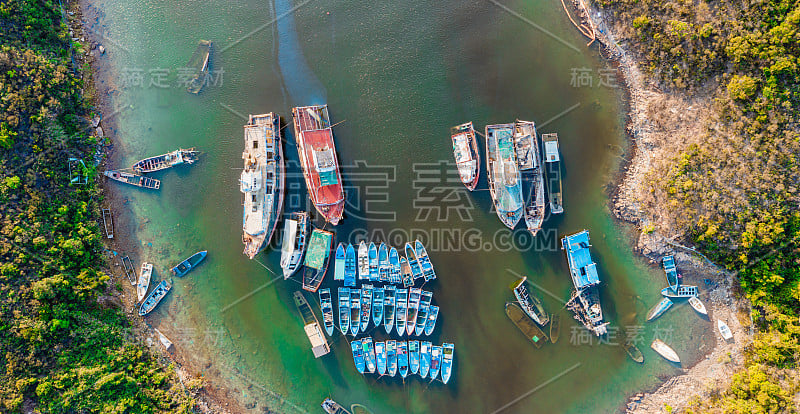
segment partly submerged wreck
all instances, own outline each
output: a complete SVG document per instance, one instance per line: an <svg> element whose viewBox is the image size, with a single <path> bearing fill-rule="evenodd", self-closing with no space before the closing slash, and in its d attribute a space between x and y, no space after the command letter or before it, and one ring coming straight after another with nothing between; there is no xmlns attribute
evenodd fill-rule
<svg viewBox="0 0 800 414"><path fill-rule="evenodd" d="M154 172L166 169L183 164L192 164L197 161L199 152L191 148L189 149L180 149L164 154L143 159L135 163L132 168L135 172L141 174Z"/></svg>
<svg viewBox="0 0 800 414"><path fill-rule="evenodd" d="M295 291L293 295L295 304L303 320L304 328L306 334L312 346L312 351L315 357L318 358L327 354L331 351L325 336L315 315L301 291Z"/></svg>
<svg viewBox="0 0 800 414"><path fill-rule="evenodd" d="M151 189L160 189L160 180L155 179L121 171L115 170L108 170L103 173L104 175L113 180L139 187Z"/></svg>
<svg viewBox="0 0 800 414"><path fill-rule="evenodd" d="M562 247L566 252L573 284L575 288L570 299L567 304L567 308L575 314L575 319L582 323L585 327L598 336L606 335L608 322L604 321L600 302L599 289L600 282L595 262L593 262L589 249L590 245L588 231L582 231L562 238Z"/></svg>
<svg viewBox="0 0 800 414"><path fill-rule="evenodd" d="M487 174L490 192L497 215L504 224L511 229L515 227L523 215L524 202L522 197L521 178L520 172L516 158L514 146L513 130L514 124L487 125L485 131L487 166Z"/></svg>
<svg viewBox="0 0 800 414"><path fill-rule="evenodd" d="M200 40L196 49L187 65L187 68L193 69L194 73L187 86L187 90L191 93L198 94L207 83L210 72L210 61L212 42L204 40Z"/></svg>

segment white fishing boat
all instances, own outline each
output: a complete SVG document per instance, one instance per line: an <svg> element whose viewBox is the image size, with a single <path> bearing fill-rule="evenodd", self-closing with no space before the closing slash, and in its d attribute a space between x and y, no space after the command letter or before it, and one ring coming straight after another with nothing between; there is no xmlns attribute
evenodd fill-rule
<svg viewBox="0 0 800 414"><path fill-rule="evenodd" d="M362 240L359 244L358 253L358 280L369 280L369 253L368 248L366 243Z"/></svg>
<svg viewBox="0 0 800 414"><path fill-rule="evenodd" d="M137 296L139 303L143 300L147 293L149 286L153 270L153 266L151 263L143 262L141 267L137 285Z"/></svg>
<svg viewBox="0 0 800 414"><path fill-rule="evenodd" d="M703 303L699 299L697 296L691 296L688 301L692 308L699 313L703 315L707 315L707 310Z"/></svg>
<svg viewBox="0 0 800 414"><path fill-rule="evenodd" d="M727 340L731 339L733 336L732 332L729 327L724 321L720 319L717 324L718 325L718 329L724 339Z"/></svg>
<svg viewBox="0 0 800 414"><path fill-rule="evenodd" d="M308 228L308 212L293 212L290 219L285 219L284 232L282 243L280 265L283 271L284 280L290 278L299 268L305 253L307 232Z"/></svg>
<svg viewBox="0 0 800 414"><path fill-rule="evenodd" d="M651 344L651 348L663 357L669 361L677 363L680 363L680 359L676 352L670 347L665 343L659 339L655 339Z"/></svg>
<svg viewBox="0 0 800 414"><path fill-rule="evenodd" d="M165 348L168 352L173 345L173 344L164 334L157 329L154 328L155 332L158 334L159 340L161 343Z"/></svg>

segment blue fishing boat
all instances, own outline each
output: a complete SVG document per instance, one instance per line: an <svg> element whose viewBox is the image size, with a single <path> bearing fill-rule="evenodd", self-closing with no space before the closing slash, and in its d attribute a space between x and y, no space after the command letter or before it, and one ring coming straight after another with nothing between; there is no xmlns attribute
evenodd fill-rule
<svg viewBox="0 0 800 414"><path fill-rule="evenodd" d="M377 362L377 370L380 375L386 375L387 364L386 343L381 341L377 341L374 345L376 358Z"/></svg>
<svg viewBox="0 0 800 414"><path fill-rule="evenodd" d="M574 313L576 319L597 336L601 336L607 333L608 322L604 321L600 302L599 287L600 282L596 266L589 251L590 244L588 231L585 230L562 238L562 247L566 252L571 277L575 288L570 299L565 306Z"/></svg>
<svg viewBox="0 0 800 414"><path fill-rule="evenodd" d="M671 299L665 297L660 301L652 308L650 310L647 315L647 321L653 320L657 318L667 311L673 304Z"/></svg>
<svg viewBox="0 0 800 414"><path fill-rule="evenodd" d="M422 341L420 348L420 365L419 374L423 379L427 377L430 369L431 361L432 343L429 341Z"/></svg>
<svg viewBox="0 0 800 414"><path fill-rule="evenodd" d="M386 333L390 334L394 325L395 318L396 298L396 290L395 286L388 285L384 287L384 320L383 322Z"/></svg>
<svg viewBox="0 0 800 414"><path fill-rule="evenodd" d="M351 333L354 337L358 334L360 325L361 297L361 289L350 289L350 311L351 309L350 326Z"/></svg>
<svg viewBox="0 0 800 414"><path fill-rule="evenodd" d="M425 324L425 328L424 329L425 335L430 336L434 331L438 316L439 312L439 307L435 305L431 305L429 309L427 320Z"/></svg>
<svg viewBox="0 0 800 414"><path fill-rule="evenodd" d="M344 286L349 287L356 287L356 278L357 268L356 255L355 250L353 245L348 243L345 253L344 278Z"/></svg>
<svg viewBox="0 0 800 414"><path fill-rule="evenodd" d="M336 250L334 266L334 281L343 281L345 276L345 247L343 243L339 243Z"/></svg>
<svg viewBox="0 0 800 414"><path fill-rule="evenodd" d="M360 332L366 332L370 322L371 318L371 311L373 290L373 286L369 284L364 284L366 285L362 285L361 292L361 304L360 327Z"/></svg>
<svg viewBox="0 0 800 414"><path fill-rule="evenodd" d="M399 255L396 248L392 247L389 251L389 262L390 266L389 275L389 283L394 284L399 284L401 281L401 267L400 262Z"/></svg>
<svg viewBox="0 0 800 414"><path fill-rule="evenodd" d="M358 254L358 279L363 281L364 280L369 280L369 265L368 248L365 242L363 240L359 243Z"/></svg>
<svg viewBox="0 0 800 414"><path fill-rule="evenodd" d="M384 306L385 300L385 291L383 287L375 287L373 293L373 300L372 311L373 321L376 327L380 326L383 321Z"/></svg>
<svg viewBox="0 0 800 414"><path fill-rule="evenodd" d="M407 377L409 369L408 346L407 342L403 341L398 341L397 348L398 371L403 378Z"/></svg>
<svg viewBox="0 0 800 414"><path fill-rule="evenodd" d="M451 376L454 356L454 344L450 343L443 343L442 348L443 358L441 368L441 375L443 383L447 384Z"/></svg>
<svg viewBox="0 0 800 414"><path fill-rule="evenodd" d="M388 249L385 243L382 242L378 250L379 276L379 281L384 282L389 282L389 270Z"/></svg>
<svg viewBox="0 0 800 414"><path fill-rule="evenodd" d="M403 336L406 331L406 327L408 307L408 289L397 289L396 294L396 327L398 336Z"/></svg>
<svg viewBox="0 0 800 414"><path fill-rule="evenodd" d="M415 330L418 311L422 294L422 289L418 288L411 288L409 291L408 308L407 312L406 333L410 336L415 334Z"/></svg>
<svg viewBox="0 0 800 414"><path fill-rule="evenodd" d="M374 373L376 369L376 358L373 343L372 337L365 337L367 338L362 338L361 343L365 361L366 369L369 373Z"/></svg>
<svg viewBox="0 0 800 414"><path fill-rule="evenodd" d="M673 255L667 255L662 260L662 264L665 272L665 276L669 287L676 289L680 283L680 281Z"/></svg>
<svg viewBox="0 0 800 414"><path fill-rule="evenodd" d="M397 374L397 344L395 340L386 340L387 365L387 374L393 377Z"/></svg>
<svg viewBox="0 0 800 414"><path fill-rule="evenodd" d="M415 280L423 277L423 273L421 268L417 257L414 248L410 242L405 243L405 254L412 272L413 280Z"/></svg>
<svg viewBox="0 0 800 414"><path fill-rule="evenodd" d="M502 223L512 230L522 218L524 205L522 194L521 175L516 158L513 135L513 124L507 124L489 125L485 127L487 166L487 174L490 194L497 214Z"/></svg>
<svg viewBox="0 0 800 414"><path fill-rule="evenodd" d="M408 288L414 285L413 274L411 268L407 259L405 256L401 256L400 258L401 276L401 280L404 287Z"/></svg>
<svg viewBox="0 0 800 414"><path fill-rule="evenodd" d="M379 267L378 252L377 248L375 244L371 242L369 245L369 250L368 254L369 262L369 281L379 281Z"/></svg>
<svg viewBox="0 0 800 414"><path fill-rule="evenodd" d="M419 336L423 334L425 329L428 317L430 305L432 298L432 292L422 290L422 296L420 302L415 325L415 335Z"/></svg>
<svg viewBox="0 0 800 414"><path fill-rule="evenodd" d="M160 302L167 294L171 289L172 285L168 281L164 280L157 285L154 289L145 299L142 303L140 307L138 312L139 316L145 316L155 309Z"/></svg>
<svg viewBox="0 0 800 414"><path fill-rule="evenodd" d="M199 265L206 257L208 252L206 251L201 251L194 254L171 269L174 274L179 277L183 277L184 276Z"/></svg>
<svg viewBox="0 0 800 414"><path fill-rule="evenodd" d="M675 299L676 298L684 298L684 299L699 295L699 290L697 286L687 285L680 285L676 288L668 287L662 289L661 294L666 297Z"/></svg>
<svg viewBox="0 0 800 414"><path fill-rule="evenodd" d="M430 373L430 378L432 381L437 379L441 368L442 358L442 346L432 346L431 356Z"/></svg>
<svg viewBox="0 0 800 414"><path fill-rule="evenodd" d="M409 366L411 374L417 374L419 370L420 360L420 343L418 340L408 341Z"/></svg>
<svg viewBox="0 0 800 414"><path fill-rule="evenodd" d="M416 256L419 261L423 276L426 282L436 279L436 275L434 269L427 252L425 248L419 240L415 240L415 250Z"/></svg>
<svg viewBox="0 0 800 414"><path fill-rule="evenodd" d="M321 311L323 315L323 325L328 336L332 336L334 329L334 315L333 310L331 293L329 288L325 288L318 291L319 296Z"/></svg>
<svg viewBox="0 0 800 414"><path fill-rule="evenodd" d="M361 340L355 339L350 343L354 361L355 366L358 372L362 374L365 372L365 359L363 353L363 349L361 344Z"/></svg>
<svg viewBox="0 0 800 414"><path fill-rule="evenodd" d="M339 288L338 291L339 319L339 325L341 332L346 336L350 328L350 288Z"/></svg>

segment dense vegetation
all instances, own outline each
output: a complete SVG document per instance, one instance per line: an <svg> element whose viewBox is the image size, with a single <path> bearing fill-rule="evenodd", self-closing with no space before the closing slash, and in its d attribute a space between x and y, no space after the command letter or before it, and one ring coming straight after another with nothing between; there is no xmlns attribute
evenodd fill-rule
<svg viewBox="0 0 800 414"><path fill-rule="evenodd" d="M110 278L100 270L102 249L97 221L99 195L92 160L98 142L89 134L88 107L82 95L83 85L69 50L81 50L81 44L73 44L58 5L47 1L11 0L0 2L0 172L0 348L0 412L101 412L106 413L189 412L193 403L185 394L171 370L166 370L143 348L128 340L131 328L122 311L109 300L102 300ZM67 161L71 156L85 161L90 184L70 186Z"/></svg>
<svg viewBox="0 0 800 414"><path fill-rule="evenodd" d="M707 1L703 0L598 0L599 4L623 26L624 36L635 46L648 73L665 89L688 97L705 94L713 103L713 113L709 115L704 135L674 150L675 157L650 173L650 196L644 200L649 221L663 224L665 235L678 230L701 251L736 274L743 291L754 304L754 319L761 329L748 351L748 367L734 378L730 389L719 394L717 399L700 404L700 411L716 409L732 412L775 412L800 410L793 399L800 388L796 365L800 356L800 248L800 188L798 164L800 134L798 114L800 90L800 1L780 0Z"/></svg>

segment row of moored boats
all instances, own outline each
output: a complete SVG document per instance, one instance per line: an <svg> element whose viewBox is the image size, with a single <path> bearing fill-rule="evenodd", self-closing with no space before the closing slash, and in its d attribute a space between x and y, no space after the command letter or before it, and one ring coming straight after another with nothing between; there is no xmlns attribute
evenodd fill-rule
<svg viewBox="0 0 800 414"><path fill-rule="evenodd" d="M408 375L418 375L424 379L428 378L432 381L438 379L441 373L441 381L446 384L450 379L452 371L454 356L454 344L450 343L435 345L428 341L420 341L416 340L406 341L389 340L373 342L372 336L351 341L351 348L356 369L360 373L376 373L381 376L387 375L393 377L399 373L404 380Z"/></svg>

